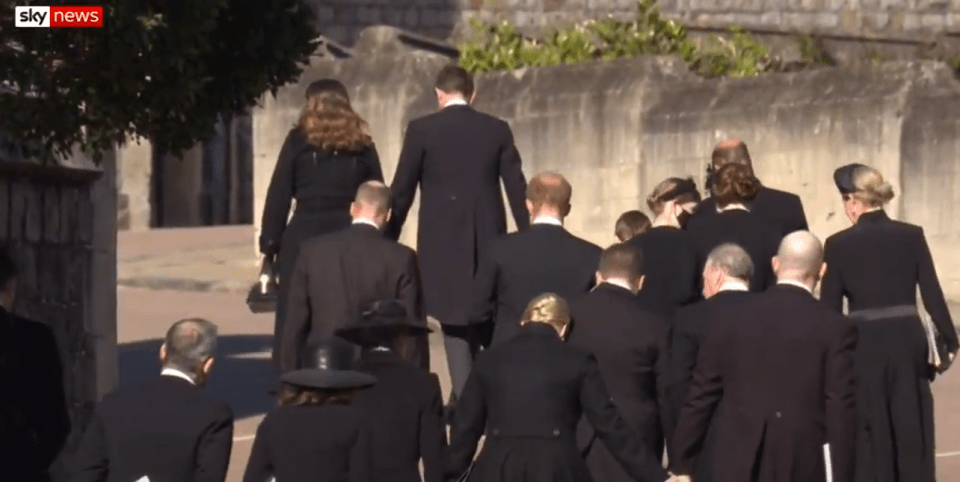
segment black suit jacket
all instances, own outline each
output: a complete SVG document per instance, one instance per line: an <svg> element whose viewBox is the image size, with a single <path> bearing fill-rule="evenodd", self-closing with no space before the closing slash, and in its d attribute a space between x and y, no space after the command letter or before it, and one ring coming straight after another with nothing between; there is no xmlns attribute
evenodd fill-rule
<svg viewBox="0 0 960 482"><path fill-rule="evenodd" d="M762 187L751 206L751 211L768 224L783 237L795 231L808 230L808 225L800 197L794 194L766 187ZM718 214L715 200L711 197L701 202L696 211L696 216L712 216Z"/></svg>
<svg viewBox="0 0 960 482"><path fill-rule="evenodd" d="M370 351L363 352L360 359L360 369L376 377L378 381L376 385L359 393L353 405L362 410L369 416L373 427L373 479L380 482L421 482L421 477L418 464L422 458L425 482L443 482L442 456L447 444L446 429L443 420L443 405L439 381L437 376L412 365L391 351Z"/></svg>
<svg viewBox="0 0 960 482"><path fill-rule="evenodd" d="M701 297L699 288L701 273L698 269L698 251L693 239L689 233L681 229L667 226L657 226L625 242L641 250L642 258L642 269L645 279L642 288L638 294L644 305L667 321L671 320L676 309L696 301Z"/></svg>
<svg viewBox="0 0 960 482"><path fill-rule="evenodd" d="M334 482L377 482L372 473L373 465L372 427L365 413L354 407L343 405L281 407L267 414L258 428L244 476L243 482L266 482L273 476L278 482L291 481Z"/></svg>
<svg viewBox="0 0 960 482"><path fill-rule="evenodd" d="M48 468L62 449L71 428L64 391L61 357L52 329L43 324L31 321L8 312L0 306L0 378L4 387L0 392L0 467L4 478L27 482L47 480Z"/></svg>
<svg viewBox="0 0 960 482"><path fill-rule="evenodd" d="M854 354L858 332L851 321L822 304L803 288L779 285L753 299L738 305L738 316L716 324L710 331L702 347L689 392L674 435L674 458L670 461L678 474L691 474L711 419L716 429L712 469L713 479L719 481L786 482L816 482L825 480L824 444L830 445L834 482L852 481L855 454L856 410Z"/></svg>
<svg viewBox="0 0 960 482"><path fill-rule="evenodd" d="M725 243L736 243L749 254L754 266L754 274L750 281L750 290L756 292L763 291L775 283L772 267L772 259L776 254L783 236L754 213L734 208L714 216L699 217L690 220L686 228L694 240L698 253L698 272L702 273L707 256L716 247Z"/></svg>
<svg viewBox="0 0 960 482"><path fill-rule="evenodd" d="M596 273L602 248L572 235L560 226L549 224L534 224L528 230L503 236L492 245L489 257L482 262L475 281L473 303L469 319L471 326L494 325L492 343L496 344L512 338L518 330L521 317L528 303L538 295L549 292L555 293L567 299L586 292L594 286ZM484 345L490 345L489 340L484 340Z"/></svg>
<svg viewBox="0 0 960 482"><path fill-rule="evenodd" d="M925 307L951 352L955 352L960 345L924 233L920 227L892 220L882 211L862 214L857 224L830 237L825 243L825 256L827 271L821 287L821 299L838 312L842 312L844 296L849 300L849 311L916 304L917 285Z"/></svg>
<svg viewBox="0 0 960 482"><path fill-rule="evenodd" d="M576 482L593 481L577 447L577 424L584 415L602 442L635 480L645 482L664 482L669 477L652 451L621 417L608 392L595 358L587 352L562 342L554 327L541 323L530 323L520 329L518 336L479 355L459 400L452 427L451 443L447 458L447 476L456 477L463 473L472 462L479 438L486 432L487 438L469 479L478 482L495 482L505 480L564 480Z"/></svg>
<svg viewBox="0 0 960 482"><path fill-rule="evenodd" d="M669 348L664 377L665 401L664 408L668 440L672 440L672 434L687 394L688 388L706 331L710 328L739 316L739 304L752 298L755 294L742 291L723 291L706 300L686 307L677 311L671 327Z"/></svg>
<svg viewBox="0 0 960 482"><path fill-rule="evenodd" d="M284 324L281 343L281 367L285 370L300 368L310 347L334 335L335 330L358 319L363 310L376 301L386 299L398 299L402 301L410 317L426 325L422 309L422 293L416 255L410 248L385 238L380 231L371 225L357 223L344 230L311 239L303 244L289 287L288 317ZM418 350L409 356L426 369L429 365L428 351Z"/></svg>
<svg viewBox="0 0 960 482"><path fill-rule="evenodd" d="M386 233L397 240L419 185L421 193L417 247L423 279L427 313L446 325L465 326L472 282L477 269L477 260L484 258L488 245L495 237L506 232L506 217L500 185L501 178L518 230L529 226L529 215L525 206L526 181L521 168L521 162L509 125L500 119L479 112L468 106L454 105L413 121L408 125L396 172L391 186L394 198L393 214Z"/></svg>
<svg viewBox="0 0 960 482"><path fill-rule="evenodd" d="M203 389L177 377L163 376L133 389L125 389L107 396L98 404L92 420L86 430L76 456L74 473L70 482L132 482L146 475L152 482L221 482L225 480L232 444L234 418L230 407L223 403L210 399L203 393Z"/></svg>
<svg viewBox="0 0 960 482"><path fill-rule="evenodd" d="M570 301L573 324L567 343L592 353L596 358L602 376L616 407L632 430L643 438L645 444L658 453L662 453L664 435L660 409L668 330L668 322L642 309L639 301L630 290L603 282L591 292ZM632 482L632 478L622 469L602 443L596 441L590 445L586 461L595 480Z"/></svg>

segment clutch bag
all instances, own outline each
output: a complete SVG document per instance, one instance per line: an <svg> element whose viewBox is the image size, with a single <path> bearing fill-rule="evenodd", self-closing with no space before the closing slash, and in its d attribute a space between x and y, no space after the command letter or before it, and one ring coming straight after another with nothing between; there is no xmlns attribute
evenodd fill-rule
<svg viewBox="0 0 960 482"><path fill-rule="evenodd" d="M279 288L276 275L274 271L273 264L270 259L265 257L263 261L257 282L252 285L249 292L246 301L249 308L252 313L267 313L276 311L277 300Z"/></svg>

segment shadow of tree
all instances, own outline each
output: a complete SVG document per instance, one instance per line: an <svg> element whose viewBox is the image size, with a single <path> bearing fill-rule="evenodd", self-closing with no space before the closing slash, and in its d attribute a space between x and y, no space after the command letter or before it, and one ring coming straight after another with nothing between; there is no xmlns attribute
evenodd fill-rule
<svg viewBox="0 0 960 482"><path fill-rule="evenodd" d="M275 405L275 399L269 395L268 391L276 380L276 375L270 357L272 337L268 335L231 335L218 337L218 350L211 378L206 389L211 397L228 403L234 411L235 417L239 419L264 413ZM156 378L160 374L159 350L163 342L160 338L119 345L120 387L133 386Z"/></svg>

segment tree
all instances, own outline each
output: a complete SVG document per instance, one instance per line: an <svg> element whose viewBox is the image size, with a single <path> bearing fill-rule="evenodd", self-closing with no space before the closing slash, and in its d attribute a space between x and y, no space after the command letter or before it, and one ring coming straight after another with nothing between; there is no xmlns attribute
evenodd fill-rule
<svg viewBox="0 0 960 482"><path fill-rule="evenodd" d="M44 0L45 5L100 5L104 7L104 28L13 28L14 5L30 3L24 0L0 0L0 80L13 87L0 97L0 128L22 143L36 143L48 151L66 153L77 143L99 160L104 152L133 135L147 138L164 151L177 155L211 135L218 115L241 111L255 104L266 91L275 94L279 87L298 78L303 66L316 47L313 12L300 0L86 0Z"/></svg>

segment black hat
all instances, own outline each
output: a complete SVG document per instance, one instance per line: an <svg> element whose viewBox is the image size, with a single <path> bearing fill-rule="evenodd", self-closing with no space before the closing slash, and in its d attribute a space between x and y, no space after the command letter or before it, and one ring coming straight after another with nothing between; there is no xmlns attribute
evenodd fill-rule
<svg viewBox="0 0 960 482"><path fill-rule="evenodd" d="M404 306L399 300L392 299L374 302L361 315L359 320L336 331L337 336L356 344L364 346L369 346L386 342L403 333L416 336L432 332L429 328L410 319Z"/></svg>
<svg viewBox="0 0 960 482"><path fill-rule="evenodd" d="M842 195L852 194L858 190L854 185L854 175L859 169L869 167L862 164L852 163L841 167L835 170L834 175L835 184Z"/></svg>
<svg viewBox="0 0 960 482"><path fill-rule="evenodd" d="M311 353L314 357L314 367L297 370L286 373L281 378L282 382L301 387L323 389L342 389L363 388L371 386L377 383L377 378L354 369L354 350L352 346L344 341L332 338L321 342Z"/></svg>

